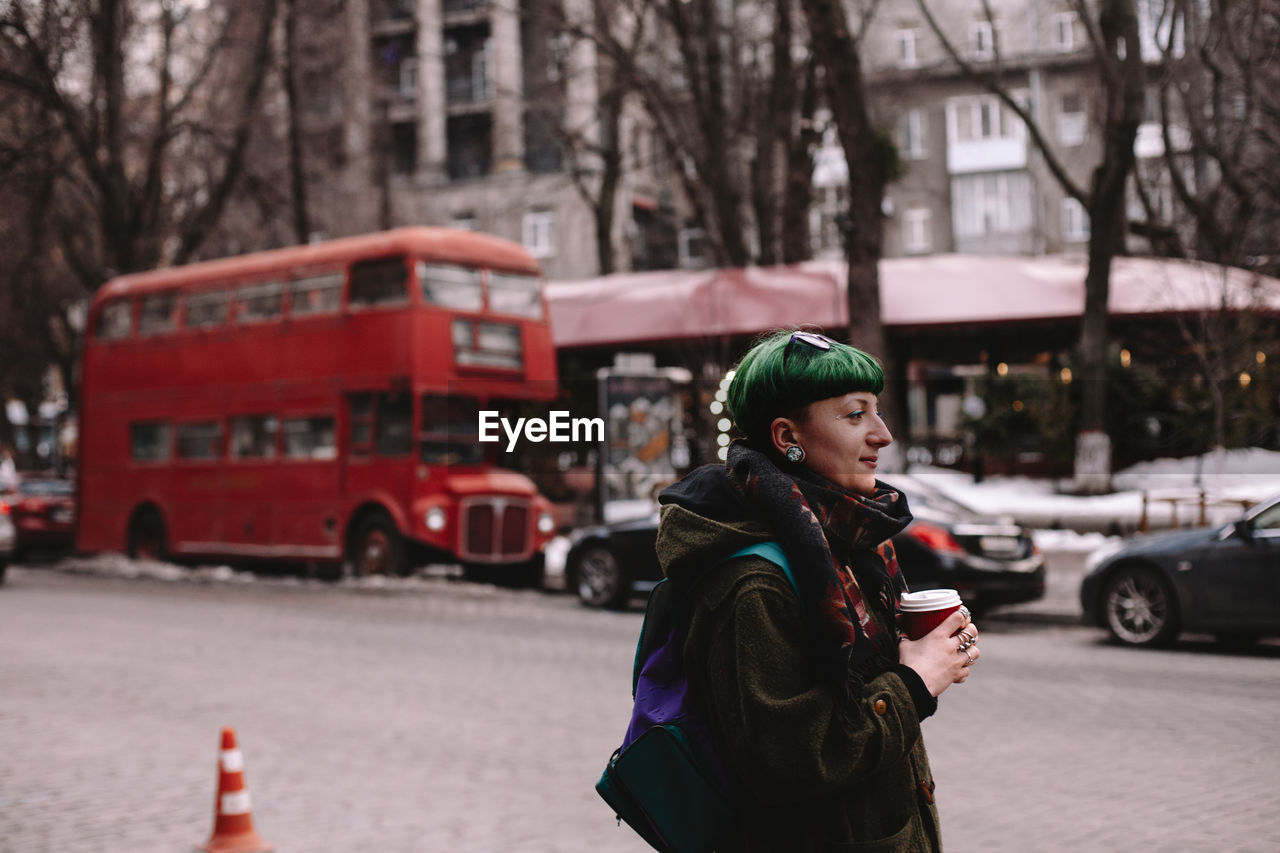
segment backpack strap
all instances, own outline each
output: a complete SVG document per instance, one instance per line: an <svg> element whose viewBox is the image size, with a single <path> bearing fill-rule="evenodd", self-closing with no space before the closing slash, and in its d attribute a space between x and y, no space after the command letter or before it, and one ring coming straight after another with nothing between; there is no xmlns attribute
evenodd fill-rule
<svg viewBox="0 0 1280 853"><path fill-rule="evenodd" d="M799 595L799 587L786 555L779 543L775 540L770 540L743 548L726 557L724 561L730 560L744 556L758 556L779 566L795 591Z"/></svg>

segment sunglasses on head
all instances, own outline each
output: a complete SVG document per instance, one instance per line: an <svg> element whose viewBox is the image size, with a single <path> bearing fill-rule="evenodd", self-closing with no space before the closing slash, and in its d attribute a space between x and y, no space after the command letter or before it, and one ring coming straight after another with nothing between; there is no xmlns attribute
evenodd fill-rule
<svg viewBox="0 0 1280 853"><path fill-rule="evenodd" d="M788 347L798 342L805 344L820 351L829 351L834 341L826 336L816 333L799 331L792 334L789 342Z"/></svg>

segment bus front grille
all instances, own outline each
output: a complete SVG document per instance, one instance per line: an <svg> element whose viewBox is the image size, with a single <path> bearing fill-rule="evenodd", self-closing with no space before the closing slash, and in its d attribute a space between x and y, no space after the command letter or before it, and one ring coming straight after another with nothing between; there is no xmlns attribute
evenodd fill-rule
<svg viewBox="0 0 1280 853"><path fill-rule="evenodd" d="M461 511L463 522L459 555L464 560L488 563L520 562L531 558L533 549L530 506L527 501L499 498L476 498L461 502Z"/></svg>

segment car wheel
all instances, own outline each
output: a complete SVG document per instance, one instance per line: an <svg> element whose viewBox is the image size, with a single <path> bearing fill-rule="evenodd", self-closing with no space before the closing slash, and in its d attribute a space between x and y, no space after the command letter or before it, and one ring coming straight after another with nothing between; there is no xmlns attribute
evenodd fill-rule
<svg viewBox="0 0 1280 853"><path fill-rule="evenodd" d="M156 561L164 561L168 559L167 540L167 533L163 517L157 509L144 509L136 514L130 524L128 536L128 554L129 558Z"/></svg>
<svg viewBox="0 0 1280 853"><path fill-rule="evenodd" d="M573 583L579 598L583 604L594 607L617 608L625 604L630 594L630 583L620 562L611 548L600 543L586 546L579 554L572 570Z"/></svg>
<svg viewBox="0 0 1280 853"><path fill-rule="evenodd" d="M1109 580L1104 590L1103 603L1106 625L1113 637L1123 643L1138 646L1161 646L1172 642L1178 632L1174 594L1167 582L1153 570L1139 567L1126 567L1118 570Z"/></svg>
<svg viewBox="0 0 1280 853"><path fill-rule="evenodd" d="M377 575L392 577L407 575L409 568L405 545L399 532L390 518L380 512L365 517L359 524L351 541L348 557L353 573L356 578Z"/></svg>

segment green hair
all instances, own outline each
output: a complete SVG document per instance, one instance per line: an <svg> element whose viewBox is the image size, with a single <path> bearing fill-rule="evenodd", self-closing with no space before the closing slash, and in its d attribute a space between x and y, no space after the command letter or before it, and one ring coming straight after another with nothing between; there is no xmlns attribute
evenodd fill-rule
<svg viewBox="0 0 1280 853"><path fill-rule="evenodd" d="M738 364L727 394L730 413L739 430L757 447L767 447L770 424L778 417L796 417L802 408L813 402L856 392L881 393L884 387L884 373L881 364L868 353L837 341L831 341L830 349L822 350L801 341L792 342L792 335L799 330L785 329L768 333L756 342Z"/></svg>

